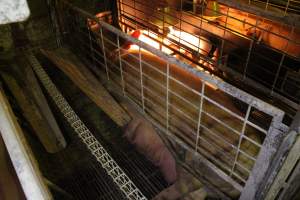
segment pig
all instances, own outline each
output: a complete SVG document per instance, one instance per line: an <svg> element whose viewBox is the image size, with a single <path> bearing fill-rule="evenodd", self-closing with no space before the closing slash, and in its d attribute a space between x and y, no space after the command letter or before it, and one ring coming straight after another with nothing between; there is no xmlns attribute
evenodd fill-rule
<svg viewBox="0 0 300 200"><path fill-rule="evenodd" d="M186 113L182 115L169 106L169 129L171 133L180 138L188 145L195 147L197 123L193 122L199 118L199 110L193 108L190 104L194 104L194 107L199 107L200 96L190 90L201 91L203 82L200 78L171 63L169 72L173 79L175 79L183 83L191 89L187 89L174 81L170 80L169 87L172 92L169 93L169 104L177 107ZM230 144L238 145L239 141L239 136L231 130L204 113L201 118L201 126L198 131L201 138L198 143L198 150L204 153L208 152L210 156L220 160L229 166L231 163L228 157L234 160L236 153L235 149ZM169 170L171 165L165 161L161 163L159 156L155 155L157 152L160 156L165 153L159 152L164 149L161 146L160 139L156 142L151 142L158 136L149 131L148 125L144 125L140 120L134 120L127 126L127 131L124 135L142 152L154 163L160 168L165 177L171 174L177 174L177 181L180 181L179 172ZM164 88L160 87L151 80L143 77L144 92L145 99L145 110L159 122L163 124L166 119L166 111L164 105L166 103L154 94L165 95ZM140 98L140 87L135 83L141 82L140 76L137 72L140 67L138 60L128 54L123 56L121 60L127 60L122 65L124 72L124 78L126 86L126 93L136 99ZM206 84L205 89L205 95L234 113L239 116L243 116L246 111L243 105L239 106L239 101L223 92L213 85ZM155 67L158 70L165 73L167 64L164 60L152 54L142 51L142 59L153 67L142 65L143 73L162 85L166 84L166 80L164 76L151 68ZM202 109L227 125L237 130L240 130L243 122L222 109L206 100L203 101ZM253 157L257 156L260 148L248 141L243 139L240 145L241 149ZM260 145L263 141L263 137L260 139L260 132L250 126L245 135ZM254 163L247 157L242 155L237 157L238 163L250 170ZM230 196L237 196L234 190L224 188L224 192ZM186 103L180 99L174 97L173 92L185 98L190 103ZM247 173L237 168L235 172L239 174L239 176L246 177ZM139 51L130 50L130 55L138 56ZM148 98L153 102L153 104L149 103ZM142 131L143 135L136 135ZM169 153L168 151L165 156L168 157ZM136 87L136 90L130 89ZM227 157L222 154L226 153ZM204 141L208 141L211 145ZM136 67L136 70L131 69ZM222 137L222 140L217 137Z"/></svg>
<svg viewBox="0 0 300 200"><path fill-rule="evenodd" d="M131 143L136 147L139 152L146 156L146 158L150 160L153 164L159 168L163 176L167 183L171 184L175 182L177 178L176 168L176 164L175 160L173 156L154 129L152 125L145 120L140 118L135 118L129 122L125 129L124 133L124 137Z"/></svg>

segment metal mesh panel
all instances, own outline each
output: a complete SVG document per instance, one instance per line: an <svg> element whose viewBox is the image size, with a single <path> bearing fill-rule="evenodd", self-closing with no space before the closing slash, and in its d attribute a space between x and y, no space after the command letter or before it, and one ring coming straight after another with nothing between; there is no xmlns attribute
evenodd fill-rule
<svg viewBox="0 0 300 200"><path fill-rule="evenodd" d="M120 23L125 31L128 28L150 30L161 36L166 34L166 28L171 27L177 30L186 32L191 34L198 38L199 42L194 39L180 35L170 41L169 48L175 51L179 49L179 54L184 57L188 54L193 54L187 58L191 62L211 72L220 75L223 71L228 75L232 76L239 81L235 84L245 83L250 86L260 90L269 95L274 96L288 103L296 109L299 102L300 88L298 83L300 79L299 70L299 54L300 50L299 35L299 27L268 19L252 13L245 12L215 1L207 1L217 3L205 3L206 1L171 1L167 4L155 3L160 1L119 0ZM298 2L290 1L271 1L249 0L249 4L262 5L266 9L272 9L274 6L282 8L285 13L294 7L299 13ZM179 42L179 47L174 47ZM292 7L292 3L297 3L293 6Z"/></svg>
<svg viewBox="0 0 300 200"><path fill-rule="evenodd" d="M99 21L87 13L68 4L69 10L64 13L65 24L69 33L66 38L78 50L89 58L94 65L99 67L106 75L107 80L111 81L118 85L123 95L137 104L149 119L167 135L172 139L187 147L190 151L203 156L211 163L223 172L219 174L241 191L246 184L250 190L255 192L267 169L273 155L284 134L280 129L285 129L281 122L284 112L248 94L225 82L214 75L209 74L209 70L203 66L211 67L216 62L216 58L201 57L199 47L202 40L198 37L199 44L190 44L175 33L165 41L159 31L155 32L149 28L140 34L153 39L152 46L134 38L134 29L139 28L138 21L132 26L123 24L122 30L132 34L130 36L102 21ZM192 60L194 48L198 49L197 64ZM185 56L181 52L189 49L192 56ZM126 19L120 18L122 24ZM163 28L161 34L165 34Z"/></svg>

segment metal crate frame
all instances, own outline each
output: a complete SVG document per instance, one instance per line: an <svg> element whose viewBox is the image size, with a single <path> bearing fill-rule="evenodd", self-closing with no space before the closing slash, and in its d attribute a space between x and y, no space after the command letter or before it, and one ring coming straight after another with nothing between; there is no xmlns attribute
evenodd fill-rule
<svg viewBox="0 0 300 200"><path fill-rule="evenodd" d="M145 13L145 9L153 10L153 6L158 6L150 3L146 3L140 0L119 0L119 19L120 23L131 24L133 27L150 29L146 26L150 22L140 16L149 16L161 21L166 25L171 25L164 19L168 17L179 21L177 27L181 30L185 26L195 30L202 34L212 34L216 40L208 42L214 45L218 46L220 54L218 61L213 64L215 68L224 72L238 80L237 86L242 83L255 89L260 91L269 96L274 97L285 103L289 106L296 110L300 102L298 98L286 91L283 87L286 77L282 77L282 73L299 73L292 70L290 64L285 64L287 60L292 59L299 62L299 56L291 55L289 53L288 47L293 45L299 48L300 44L294 35L299 35L299 24L284 20L280 20L272 15L264 15L262 11L267 11L271 4L270 0L265 1L265 9L258 9L251 5L255 2L264 2L260 0L255 1L249 0L247 4L238 1L224 0L218 1L220 5L228 6L227 11L212 11L225 18L219 23L211 22L201 15L194 12L187 12L183 10L183 3L187 3L194 7L204 10L206 7L203 0L200 4L196 1L178 0L181 4L179 8L173 8L172 12L177 12L177 14L162 12L154 14L150 12ZM257 38L237 31L232 28L233 23L243 23L245 27L249 27L254 30L262 33L261 35L269 34L287 45L278 48L260 41L261 37ZM226 53L223 50L225 46L234 46L234 48L241 48L240 42L246 40L249 42L243 48L248 51L245 58L238 53L234 52ZM271 57L264 55L258 53L254 50L258 44L264 48L278 54L279 61L274 62ZM236 8L246 13L256 19L252 22L247 22L230 13ZM266 76L273 77L267 81L253 75L253 70L258 70ZM263 62L271 63L274 69L270 70L263 64L257 64L254 57L258 57ZM227 64L227 58L228 55L242 63L235 67L236 64ZM300 15L287 15L288 10L287 8L284 13L284 17L288 16L294 19L298 19ZM211 32L210 22L219 31ZM269 28L276 26L281 27L278 31L274 31ZM232 37L239 40L235 41L229 40L225 35ZM202 56L199 61L209 59L208 56ZM281 30L286 29L287 33L283 34ZM285 7L288 8L290 0ZM294 86L300 90L300 86ZM262 25L266 22L268 25ZM294 113L291 114L291 118Z"/></svg>
<svg viewBox="0 0 300 200"><path fill-rule="evenodd" d="M300 187L299 177L300 175L300 156L299 151L300 145L300 136L299 138L300 130L300 111L299 109L291 124L289 134L285 138L279 148L272 162L272 167L268 170L266 178L264 182L261 186L260 192L256 193L256 199L265 199L269 200L282 199L292 199Z"/></svg>
<svg viewBox="0 0 300 200"><path fill-rule="evenodd" d="M243 102L248 105L247 112L243 120L244 127L247 124L265 132L266 136L262 145L254 166L248 179L243 187L229 176L225 174L209 161L203 157L204 163L226 181L232 184L235 188L241 192L241 199L253 199L257 191L259 186L265 177L265 173L270 166L271 161L280 144L287 132L287 128L282 122L284 112L277 108L225 82L219 78L193 68L185 63L150 46L132 37L110 25L98 19L86 12L68 3L65 3L63 16L65 28L71 34L66 37L70 40L75 39L79 48L83 47L90 52L93 62L102 65L110 82L110 71L113 66L106 54L104 41L108 40L103 33L103 29L117 36L117 41L114 45L120 50L120 37L139 46L140 50L144 49L159 57L167 62L167 73L165 74L167 78L166 89L167 93L166 104L167 119L163 127L160 125L148 115L148 116L156 126L161 128L160 130L170 138L186 148L191 152L201 156L198 150L197 142L199 137L199 129L197 132L197 141L195 141L196 146L192 149L183 141L173 135L169 129L168 110L170 106L168 95L172 92L168 87L169 81L175 79L169 76L169 69L170 65L175 65L195 75L201 79L204 87L208 84L216 85L221 91ZM247 118L252 107L272 117L271 123L267 130L264 130ZM96 49L92 45L93 39L90 34L93 34L85 24L88 18L94 21L100 26L100 31L97 35L98 39L102 42L101 48L102 52ZM121 88L123 95L139 103L141 108L145 113L145 98L143 95L144 88L142 78L139 84L141 84L141 99L133 99L126 94L124 86L124 80L122 68L122 59L119 53L120 66ZM202 112L201 105L204 98L211 101L216 106L236 117L236 114L227 109L222 105L205 96L203 92L193 91L198 93L201 97L201 102L199 102L199 115ZM77 36L75 30L80 32L79 27L79 26L86 26L86 34L83 33L89 43L87 43ZM240 134L240 143L242 138L246 138L242 131ZM198 119L198 129L201 124L201 116ZM141 56L138 58L140 63L144 62ZM141 78L144 72L140 70ZM242 152L238 146L237 151ZM187 89L191 89L185 86ZM219 121L217 123L223 123Z"/></svg>
<svg viewBox="0 0 300 200"><path fill-rule="evenodd" d="M290 133L290 135L296 135L294 144L288 153L288 154L281 168L273 182L266 196L265 197L266 200L285 199L291 199L291 195L295 195L295 189L299 188L299 180L296 180L299 178L300 174L300 153L299 155L300 149L300 140L299 133L293 132L295 133Z"/></svg>

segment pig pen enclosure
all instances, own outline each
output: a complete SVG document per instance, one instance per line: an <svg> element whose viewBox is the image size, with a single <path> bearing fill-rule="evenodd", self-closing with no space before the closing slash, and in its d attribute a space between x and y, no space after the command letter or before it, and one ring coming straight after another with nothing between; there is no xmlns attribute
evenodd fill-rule
<svg viewBox="0 0 300 200"><path fill-rule="evenodd" d="M299 105L299 40L299 30L292 26L241 11L220 3L217 10L199 2L177 1L162 3L158 1L146 2L131 0L121 0L114 3L104 2L103 7L95 8L96 13L91 14L71 4L63 3L58 10L62 37L102 80L106 80L114 85L117 92L131 101L171 142L182 163L189 169L204 176L219 192L236 198L241 192L241 198L249 198L260 193L273 157L281 142L287 134L288 128ZM271 94L275 97L271 102L266 98ZM213 179L210 178L211 174L205 175L204 171L214 174ZM286 14L288 10L281 11ZM229 185L224 187L224 182Z"/></svg>
<svg viewBox="0 0 300 200"><path fill-rule="evenodd" d="M154 143L150 138L139 138L150 141L138 141L138 136L134 135L132 141L126 136L129 142L122 136L120 127L110 126L111 122L106 116L101 119L105 128L99 131L105 135L94 136L88 127L79 119L83 116L84 121L93 121L88 113L96 107L81 105L78 116L72 107L77 107L75 97L86 99L66 87L73 84L62 73L78 78L80 90L80 79L88 81L91 77L82 77L71 69L73 65L68 65L59 72L53 72L54 68L69 59L93 74L115 98L126 102L140 115L145 117L151 123L174 157L176 163L202 182L213 199L285 199L286 195L295 195L300 187L299 181L300 159L299 153L300 59L299 1L293 1L235 1L220 0L216 1L179 0L155 1L127 0L105 0L93 5L78 6L76 2L58 1L49 1L49 10L58 49L54 50L61 59L53 60L53 54L46 51L24 51L28 61L51 100L52 106L57 113L63 113L58 118L69 123L68 128L72 128L79 138L75 139L74 135L69 136L72 140L71 146L50 160L59 160L66 165L75 165L75 170L68 173L68 179L58 180L58 185L74 196L65 198L86 199L151 199L173 183L166 178L175 166L161 166L145 158L145 152L139 150L138 146ZM76 152L85 159L74 158L68 163L68 155ZM39 159L44 160L41 154Z"/></svg>

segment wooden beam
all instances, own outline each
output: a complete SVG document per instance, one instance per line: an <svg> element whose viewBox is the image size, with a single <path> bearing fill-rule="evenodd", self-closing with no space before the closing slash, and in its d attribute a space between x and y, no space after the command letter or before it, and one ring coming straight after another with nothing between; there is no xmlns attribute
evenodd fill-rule
<svg viewBox="0 0 300 200"><path fill-rule="evenodd" d="M15 72L13 74L5 73L1 73L2 78L3 78L13 95L16 99L25 117L28 121L33 129L35 133L43 145L47 152L51 153L55 153L61 150L66 147L66 142L61 132L49 107L45 98L31 69L27 69L30 67L23 67L27 70L25 72L15 66L11 66L11 70Z"/></svg>
<svg viewBox="0 0 300 200"><path fill-rule="evenodd" d="M99 107L117 124L122 127L127 124L131 119L131 118L128 114L115 100L89 70L79 63L74 64L70 59L62 53L59 54L49 51L42 50L42 53L48 58L61 70L85 93L95 104Z"/></svg>
<svg viewBox="0 0 300 200"><path fill-rule="evenodd" d="M67 144L63 135L50 108L47 101L45 96L44 95L36 77L31 67L25 67L24 69L24 73L25 79L27 83L27 88L34 100L42 116L50 129L49 130L52 134L53 142L55 142L57 147L55 151L58 151L64 149L67 145Z"/></svg>

